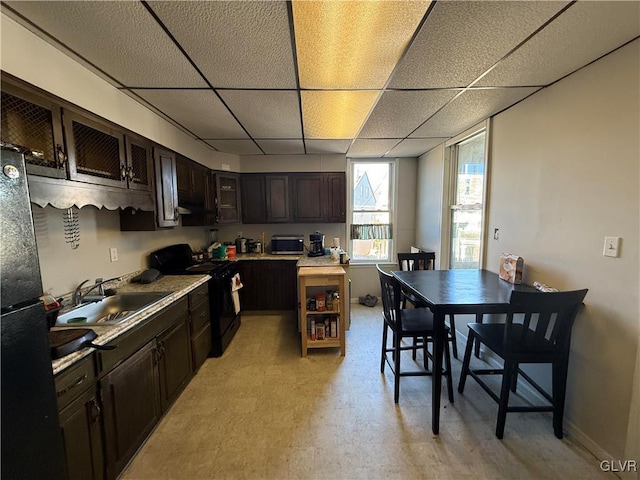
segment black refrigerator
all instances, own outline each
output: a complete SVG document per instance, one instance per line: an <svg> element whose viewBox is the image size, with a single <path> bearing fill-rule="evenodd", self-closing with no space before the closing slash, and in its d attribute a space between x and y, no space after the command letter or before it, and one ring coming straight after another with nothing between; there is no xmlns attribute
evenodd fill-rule
<svg viewBox="0 0 640 480"><path fill-rule="evenodd" d="M43 292L23 155L9 150L0 150L2 170L0 174L1 260L1 317L0 384L1 424L1 455L0 474L3 479L62 479L65 475L62 435L58 420L55 388L47 333L48 329L43 305L39 298Z"/></svg>

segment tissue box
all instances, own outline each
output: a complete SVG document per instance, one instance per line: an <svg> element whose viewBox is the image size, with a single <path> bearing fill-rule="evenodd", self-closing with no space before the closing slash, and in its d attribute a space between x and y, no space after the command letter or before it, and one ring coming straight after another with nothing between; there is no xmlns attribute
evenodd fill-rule
<svg viewBox="0 0 640 480"><path fill-rule="evenodd" d="M500 263L499 274L500 278L513 284L520 284L522 281L522 275L524 262L522 257L507 253L502 253L500 257Z"/></svg>

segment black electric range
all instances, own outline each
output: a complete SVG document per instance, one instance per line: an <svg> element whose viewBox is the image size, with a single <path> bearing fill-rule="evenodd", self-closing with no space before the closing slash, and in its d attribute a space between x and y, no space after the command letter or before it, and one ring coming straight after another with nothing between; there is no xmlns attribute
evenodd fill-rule
<svg viewBox="0 0 640 480"><path fill-rule="evenodd" d="M188 244L174 244L152 252L149 257L149 266L158 270L165 275L184 275L207 274L211 276L211 280L208 282L211 326L213 344L210 356L217 357L221 356L230 343L241 324L241 313L236 313L231 291L232 279L238 271L237 263L229 260L215 259L205 262L198 262L194 260L194 253Z"/></svg>

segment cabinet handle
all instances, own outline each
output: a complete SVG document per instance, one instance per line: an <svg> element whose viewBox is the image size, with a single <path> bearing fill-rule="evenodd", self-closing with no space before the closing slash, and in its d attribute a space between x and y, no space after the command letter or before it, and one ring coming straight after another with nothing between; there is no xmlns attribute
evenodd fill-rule
<svg viewBox="0 0 640 480"><path fill-rule="evenodd" d="M133 167L129 167L128 170L128 177L130 181L133 181L136 177L135 178L135 173Z"/></svg>
<svg viewBox="0 0 640 480"><path fill-rule="evenodd" d="M174 216L173 220L178 220L179 215L177 206L174 210Z"/></svg>
<svg viewBox="0 0 640 480"><path fill-rule="evenodd" d="M99 405L96 398L95 400L95 398L91 400L91 419L93 423L95 423L99 420L101 412L100 406Z"/></svg>
<svg viewBox="0 0 640 480"><path fill-rule="evenodd" d="M57 145L56 152L57 167L62 169L65 165L68 158L61 145Z"/></svg>
<svg viewBox="0 0 640 480"><path fill-rule="evenodd" d="M121 176L121 180L126 180L127 178L127 169L125 165L121 165L121 171L120 169Z"/></svg>
<svg viewBox="0 0 640 480"><path fill-rule="evenodd" d="M83 383L87 378L87 374L85 373L75 381L72 385L68 386L68 387L56 392L57 397L60 397L64 395L73 389L77 387Z"/></svg>

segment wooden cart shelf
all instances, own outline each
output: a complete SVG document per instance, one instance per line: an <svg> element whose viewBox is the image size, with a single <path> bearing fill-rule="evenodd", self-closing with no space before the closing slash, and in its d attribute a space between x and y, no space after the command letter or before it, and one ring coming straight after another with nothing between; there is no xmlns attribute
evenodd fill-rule
<svg viewBox="0 0 640 480"><path fill-rule="evenodd" d="M346 354L345 329L346 320L341 313L346 311L346 272L341 266L328 266L326 267L302 267L298 269L299 289L299 296L301 304L301 310L300 327L302 356L306 357L309 348L339 348L342 356ZM338 308L324 311L306 310L307 299L314 295L311 293L319 287L333 287L338 293ZM337 319L337 337L327 337L321 340L312 340L309 330L310 319L328 317Z"/></svg>

